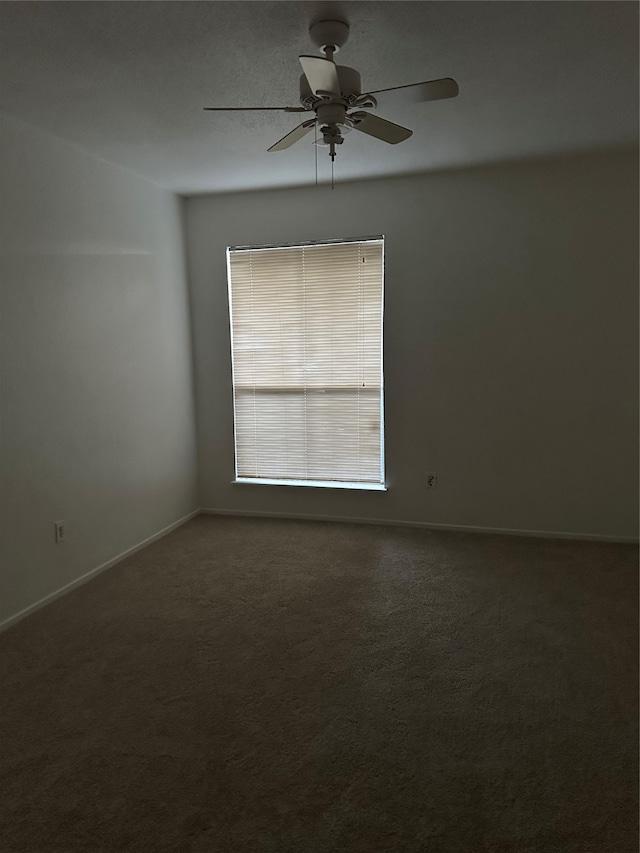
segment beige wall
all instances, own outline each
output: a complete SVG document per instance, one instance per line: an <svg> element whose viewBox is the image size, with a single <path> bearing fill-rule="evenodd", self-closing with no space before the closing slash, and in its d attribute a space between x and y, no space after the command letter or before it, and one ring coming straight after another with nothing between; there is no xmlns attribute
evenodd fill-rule
<svg viewBox="0 0 640 853"><path fill-rule="evenodd" d="M185 207L194 335L202 506L220 510L321 515L613 537L638 536L637 481L637 151L614 152L337 186L190 198ZM385 338L387 493L370 493L302 488L234 485L232 407L225 246L385 234L386 275ZM428 491L423 484L426 470L438 473L438 489Z"/></svg>
<svg viewBox="0 0 640 853"><path fill-rule="evenodd" d="M185 516L197 507L195 440L190 335L181 227L181 203L173 195L56 139L8 119L2 122L2 432L0 621L14 616ZM54 521L66 520L67 541L55 544Z"/></svg>

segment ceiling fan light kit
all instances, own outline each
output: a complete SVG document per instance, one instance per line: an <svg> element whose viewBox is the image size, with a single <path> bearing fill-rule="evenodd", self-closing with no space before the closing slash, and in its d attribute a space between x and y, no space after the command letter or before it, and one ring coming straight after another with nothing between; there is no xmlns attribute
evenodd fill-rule
<svg viewBox="0 0 640 853"><path fill-rule="evenodd" d="M332 163L335 158L337 146L343 143L345 132L354 129L391 144L397 144L411 137L413 131L366 111L378 108L378 100L388 103L415 103L456 97L459 90L455 79L446 78L363 93L360 73L354 68L335 64L333 57L348 40L349 26L343 21L329 20L313 23L309 30L310 39L325 55L301 55L299 59L303 73L300 79L300 107L207 107L203 109L216 111L267 110L278 110L286 112L313 112L316 116L305 120L270 147L268 152L276 152L288 148L304 137L315 127L319 129L323 143L328 147Z"/></svg>

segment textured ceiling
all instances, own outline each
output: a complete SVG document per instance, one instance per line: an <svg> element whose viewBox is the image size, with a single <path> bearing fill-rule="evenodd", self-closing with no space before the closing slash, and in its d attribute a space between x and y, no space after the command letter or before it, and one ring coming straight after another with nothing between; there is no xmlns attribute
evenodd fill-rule
<svg viewBox="0 0 640 853"><path fill-rule="evenodd" d="M265 150L301 120L299 116L280 113L215 114L201 111L204 105L242 105L297 104L300 53L317 52L307 36L310 22L333 15L350 22L350 39L336 59L361 71L364 89L376 89L453 75L461 86L458 99L385 109L384 116L414 129L414 137L395 147L352 131L337 154L335 175L339 180L414 172L554 153L633 144L638 138L638 4L634 2L478 2L0 2L1 110L176 191L187 193L308 184L315 180L314 154L318 152L320 180L329 177L330 161L324 148L316 149L310 136L289 150L269 154Z"/></svg>

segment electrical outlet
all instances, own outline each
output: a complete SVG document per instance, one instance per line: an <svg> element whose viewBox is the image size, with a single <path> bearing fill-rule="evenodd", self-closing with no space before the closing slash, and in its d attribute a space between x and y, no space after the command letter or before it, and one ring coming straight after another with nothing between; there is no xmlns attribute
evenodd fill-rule
<svg viewBox="0 0 640 853"><path fill-rule="evenodd" d="M437 474L432 472L426 472L426 488L433 488L437 487Z"/></svg>
<svg viewBox="0 0 640 853"><path fill-rule="evenodd" d="M66 535L66 525L64 521L55 522L55 537L57 543L61 543L65 539Z"/></svg>

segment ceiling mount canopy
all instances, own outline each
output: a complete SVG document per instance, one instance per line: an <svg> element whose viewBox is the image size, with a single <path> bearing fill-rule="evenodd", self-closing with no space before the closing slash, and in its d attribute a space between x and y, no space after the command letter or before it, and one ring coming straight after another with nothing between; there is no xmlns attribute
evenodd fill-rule
<svg viewBox="0 0 640 853"><path fill-rule="evenodd" d="M349 25L343 21L333 20L319 21L309 27L309 34L312 42L326 55L328 50L336 54L347 41L349 36Z"/></svg>

